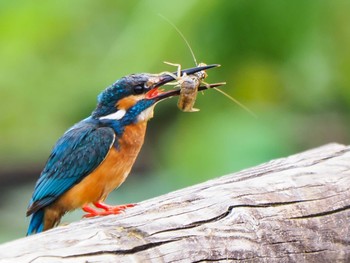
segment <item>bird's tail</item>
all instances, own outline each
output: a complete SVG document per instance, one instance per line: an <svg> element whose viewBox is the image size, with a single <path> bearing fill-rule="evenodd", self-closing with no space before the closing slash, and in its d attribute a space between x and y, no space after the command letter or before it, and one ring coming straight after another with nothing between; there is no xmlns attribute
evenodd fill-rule
<svg viewBox="0 0 350 263"><path fill-rule="evenodd" d="M43 231L44 225L44 209L39 209L39 210L32 214L27 232L27 236L33 234L38 233Z"/></svg>

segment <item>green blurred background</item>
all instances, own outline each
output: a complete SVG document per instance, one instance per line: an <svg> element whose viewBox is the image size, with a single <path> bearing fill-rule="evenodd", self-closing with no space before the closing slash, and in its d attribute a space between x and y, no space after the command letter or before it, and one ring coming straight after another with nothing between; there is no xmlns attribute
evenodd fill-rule
<svg viewBox="0 0 350 263"><path fill-rule="evenodd" d="M164 61L180 63L185 67L194 67L194 62L186 45L177 32L157 14L162 14L178 26L190 43L198 61L222 64L221 68L210 70L208 82L228 81L223 90L250 108L258 117L254 117L213 89L199 95L196 106L202 110L197 113L183 113L176 108L176 98L168 100L157 106L154 119L150 121L144 147L126 183L109 197L108 202L113 204L136 202L277 158L282 157L331 142L349 143L350 75L350 1L312 1L296 0L282 1L260 0L205 1L201 0L161 1L95 1L91 0L53 1L0 0L0 150L0 243L24 236L29 219L24 216L35 183L56 140L74 123L88 116L95 106L97 94L120 77L131 73L173 71ZM62 222L78 220L83 213L77 211L65 217Z"/></svg>

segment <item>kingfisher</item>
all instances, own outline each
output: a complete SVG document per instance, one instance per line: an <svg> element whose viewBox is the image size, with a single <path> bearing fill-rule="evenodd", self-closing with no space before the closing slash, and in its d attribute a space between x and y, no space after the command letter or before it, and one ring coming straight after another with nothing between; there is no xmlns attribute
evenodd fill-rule
<svg viewBox="0 0 350 263"><path fill-rule="evenodd" d="M152 118L155 105L162 100L181 94L179 88L166 91L162 90L161 86L174 80L174 73L170 74L165 73L157 74L142 73L140 74L132 74L121 78L100 93L97 100L97 106L89 117L77 123L65 132L55 145L35 186L26 215L31 216L27 235L38 233L52 228L58 225L62 216L67 212L80 208L87 213L86 217L103 215L116 214L133 205L111 206L103 203L109 193L122 184L127 177L143 144L148 120ZM218 66L217 64L203 66L186 69L181 71L182 75L189 75ZM208 89L207 85L199 89ZM97 207L92 209L91 205Z"/></svg>

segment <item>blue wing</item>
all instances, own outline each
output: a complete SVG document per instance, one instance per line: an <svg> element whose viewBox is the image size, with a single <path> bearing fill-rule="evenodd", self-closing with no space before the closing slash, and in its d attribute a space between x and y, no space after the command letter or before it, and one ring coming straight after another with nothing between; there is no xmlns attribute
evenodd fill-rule
<svg viewBox="0 0 350 263"><path fill-rule="evenodd" d="M32 198L27 212L27 216L54 202L57 198L79 182L90 173L103 161L114 142L115 136L113 129L106 127L99 127L94 123L85 120L74 126L61 137L56 144L36 184Z"/></svg>

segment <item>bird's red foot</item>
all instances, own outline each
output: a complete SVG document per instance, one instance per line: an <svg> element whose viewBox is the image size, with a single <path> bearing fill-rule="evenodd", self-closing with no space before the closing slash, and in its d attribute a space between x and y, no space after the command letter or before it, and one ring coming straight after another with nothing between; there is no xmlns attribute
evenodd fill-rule
<svg viewBox="0 0 350 263"><path fill-rule="evenodd" d="M93 203L95 207L102 209L103 210L97 210L92 208L87 205L83 206L82 209L84 211L87 213L82 217L89 218L87 217L104 216L114 214L118 214L124 211L125 209L130 208L135 206L135 204L128 204L116 206L112 206L105 204L101 202L97 202Z"/></svg>

